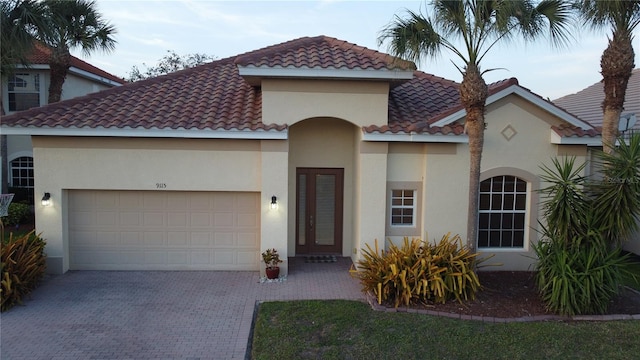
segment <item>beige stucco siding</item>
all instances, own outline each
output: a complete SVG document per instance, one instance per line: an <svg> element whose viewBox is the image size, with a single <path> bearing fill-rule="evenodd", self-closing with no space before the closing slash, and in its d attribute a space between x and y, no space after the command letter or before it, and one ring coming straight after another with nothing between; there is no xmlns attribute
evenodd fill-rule
<svg viewBox="0 0 640 360"><path fill-rule="evenodd" d="M309 80L305 81L265 79L262 83L262 121L266 124L287 124L291 125L309 118L322 117L330 117L344 119L358 126L381 125L387 124L388 102L388 83L380 82L335 81L321 80Z"/></svg>
<svg viewBox="0 0 640 360"><path fill-rule="evenodd" d="M550 125L560 123L560 120L514 95L488 106L485 120L487 124L481 171L481 180L500 175L515 175L528 182L529 196L526 240L538 241L537 223L540 213L537 189L541 186L539 181L540 165L544 162L548 164L552 158L561 155L577 156L579 162L586 160L586 146L560 146L549 143ZM440 239L446 233L458 234L466 241L468 191L469 157L467 144L435 144L431 143L420 146L403 144L390 144L387 167L387 178L389 182L416 181L423 181L422 212L422 237L432 241ZM486 253L496 254L492 262L504 263L502 269L517 270L528 270L533 262L529 257L535 256L528 242L523 249L486 249ZM402 236L390 236L385 236L395 241L400 240Z"/></svg>
<svg viewBox="0 0 640 360"><path fill-rule="evenodd" d="M91 80L87 78L76 75L72 73L67 75L67 77L63 86L62 100L69 99L104 90L105 90L110 88L114 86L108 86L103 83L99 83L95 80Z"/></svg>

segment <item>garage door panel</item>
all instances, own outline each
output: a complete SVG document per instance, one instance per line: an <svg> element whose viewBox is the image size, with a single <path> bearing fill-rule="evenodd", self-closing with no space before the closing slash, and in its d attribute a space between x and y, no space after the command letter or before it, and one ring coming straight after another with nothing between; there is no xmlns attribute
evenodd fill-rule
<svg viewBox="0 0 640 360"><path fill-rule="evenodd" d="M259 256L260 210L259 193L204 192L97 191L74 190L69 192L70 269L120 270L257 270L259 266Z"/></svg>
<svg viewBox="0 0 640 360"><path fill-rule="evenodd" d="M237 234L237 243L239 247L250 248L254 248L259 247L259 243L258 239L257 232L243 232Z"/></svg>
<svg viewBox="0 0 640 360"><path fill-rule="evenodd" d="M119 213L119 225L122 226L138 226L142 225L142 218L143 214L135 212L125 211Z"/></svg>
<svg viewBox="0 0 640 360"><path fill-rule="evenodd" d="M254 228L258 226L259 221L258 219L258 215L254 213L239 213L237 216L237 225L240 227L249 227Z"/></svg>
<svg viewBox="0 0 640 360"><path fill-rule="evenodd" d="M100 211L95 214L97 215L95 219L97 227L98 226L112 226L117 225L118 220L118 216L117 212L111 212L113 211L106 212Z"/></svg>

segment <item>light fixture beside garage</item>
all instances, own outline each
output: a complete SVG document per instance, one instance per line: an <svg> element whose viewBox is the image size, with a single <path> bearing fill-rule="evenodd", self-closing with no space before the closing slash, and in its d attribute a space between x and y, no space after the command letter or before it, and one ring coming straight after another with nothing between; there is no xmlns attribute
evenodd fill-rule
<svg viewBox="0 0 640 360"><path fill-rule="evenodd" d="M49 192L45 192L44 195L41 200L41 205L44 206L50 206L51 202L51 196Z"/></svg>
<svg viewBox="0 0 640 360"><path fill-rule="evenodd" d="M277 198L275 195L271 197L271 201L270 206L271 209L277 209L278 207Z"/></svg>

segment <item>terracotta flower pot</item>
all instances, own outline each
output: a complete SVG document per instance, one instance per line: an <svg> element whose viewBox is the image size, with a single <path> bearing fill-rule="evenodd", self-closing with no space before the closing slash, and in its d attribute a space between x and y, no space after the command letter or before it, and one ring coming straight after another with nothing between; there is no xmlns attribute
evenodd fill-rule
<svg viewBox="0 0 640 360"><path fill-rule="evenodd" d="M266 268L265 272L268 279L276 279L279 277L279 273L280 271L279 267L275 267L273 268Z"/></svg>

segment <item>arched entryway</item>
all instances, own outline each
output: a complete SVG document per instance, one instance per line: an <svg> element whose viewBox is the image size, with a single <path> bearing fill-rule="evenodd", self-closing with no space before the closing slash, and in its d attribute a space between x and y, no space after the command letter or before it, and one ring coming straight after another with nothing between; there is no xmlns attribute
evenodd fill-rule
<svg viewBox="0 0 640 360"><path fill-rule="evenodd" d="M355 145L359 128L344 120L333 118L312 118L297 123L289 127L289 198L291 202L289 209L289 253L298 255L329 254L349 256L354 232L353 224L354 198Z"/></svg>

